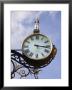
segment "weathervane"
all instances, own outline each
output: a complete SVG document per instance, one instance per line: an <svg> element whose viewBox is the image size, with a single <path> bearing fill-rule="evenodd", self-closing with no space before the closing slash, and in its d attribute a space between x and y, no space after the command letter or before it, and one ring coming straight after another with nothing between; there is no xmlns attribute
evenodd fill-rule
<svg viewBox="0 0 72 90"><path fill-rule="evenodd" d="M15 50L11 50L11 60L13 67L12 71L11 72L11 78L14 78L15 76L15 72L16 72L20 75L22 76L20 78L28 76L29 74L33 74L36 79L38 78L38 74L40 70L41 72L41 68L42 68L48 65L54 58L57 52L57 50L55 46L51 41L50 38L45 35L40 33L39 22L39 18L36 18L35 22L34 29L33 33L30 35L25 39L24 40L22 45L22 49L18 50L20 51ZM21 69L23 70L20 71L20 69ZM17 63L19 64L16 64ZM18 71L19 70L19 73Z"/></svg>

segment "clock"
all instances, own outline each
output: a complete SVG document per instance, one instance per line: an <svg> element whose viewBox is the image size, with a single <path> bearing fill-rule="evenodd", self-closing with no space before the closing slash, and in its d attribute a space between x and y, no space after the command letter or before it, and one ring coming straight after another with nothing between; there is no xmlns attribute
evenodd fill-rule
<svg viewBox="0 0 72 90"><path fill-rule="evenodd" d="M37 67L41 66L48 63L54 55L52 54L55 53L56 53L56 49L54 49L54 47L50 38L45 35L39 33L39 21L37 18L35 22L35 26L34 33L33 34L28 36L23 42L22 47L22 54L24 55L24 59L25 59L28 64L29 62L29 64L34 66Z"/></svg>
<svg viewBox="0 0 72 90"><path fill-rule="evenodd" d="M51 40L47 37L45 35L39 34L34 34L32 35L31 35L25 39L22 46L23 54L25 54L28 58L36 60L40 60L45 58L49 56L52 50L52 46L53 48Z"/></svg>

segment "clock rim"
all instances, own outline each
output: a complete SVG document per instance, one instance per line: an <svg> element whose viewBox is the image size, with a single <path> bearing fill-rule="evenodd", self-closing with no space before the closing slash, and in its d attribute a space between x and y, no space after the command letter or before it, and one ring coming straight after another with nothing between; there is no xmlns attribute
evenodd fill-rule
<svg viewBox="0 0 72 90"><path fill-rule="evenodd" d="M37 61L43 60L49 57L51 53L53 48L53 44L51 39L47 36L43 34L39 33L34 33L25 38L22 44L22 54L32 60ZM35 35L41 35L47 37L51 43L51 49L49 54L47 54L49 55L41 59L35 59L31 58L23 52L23 46L24 42L30 37Z"/></svg>

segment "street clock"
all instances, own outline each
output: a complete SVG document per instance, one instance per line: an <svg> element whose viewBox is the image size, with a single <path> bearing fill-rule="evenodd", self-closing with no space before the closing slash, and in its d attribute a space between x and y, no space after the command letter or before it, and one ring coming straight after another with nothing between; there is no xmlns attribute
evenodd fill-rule
<svg viewBox="0 0 72 90"><path fill-rule="evenodd" d="M53 43L49 37L45 35L40 33L39 24L39 20L40 19L36 18L35 23L35 25L33 33L26 38L23 42L22 47L22 53L24 57L24 60L29 64L35 67L39 67L49 63L52 61L56 54L57 50L55 46L54 44L53 46Z"/></svg>

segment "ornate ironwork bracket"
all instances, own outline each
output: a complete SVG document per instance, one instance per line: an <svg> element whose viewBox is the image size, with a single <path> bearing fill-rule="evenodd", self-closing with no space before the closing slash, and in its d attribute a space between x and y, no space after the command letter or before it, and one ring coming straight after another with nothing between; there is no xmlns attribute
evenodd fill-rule
<svg viewBox="0 0 72 90"><path fill-rule="evenodd" d="M33 74L36 80L38 78L38 74L40 70L39 69L35 69L34 66L32 66L28 64L27 63L24 59L22 54L20 53L15 50L11 50L11 78L14 78L15 76L15 72L19 74L21 79L22 78L23 78L29 75L29 74Z"/></svg>
<svg viewBox="0 0 72 90"><path fill-rule="evenodd" d="M34 78L37 79L38 79L38 75L41 70L41 68L42 68L48 65L54 58L56 54L57 50L55 47L55 45L53 45L54 50L52 51L55 53L53 53L51 58L48 63L44 65L39 67L40 68L35 68L35 67L30 65L25 61L23 57L24 57L20 51L12 50L11 51L11 77L12 79L15 78L15 73L19 74L20 76L20 78L26 78L29 74L34 75Z"/></svg>

